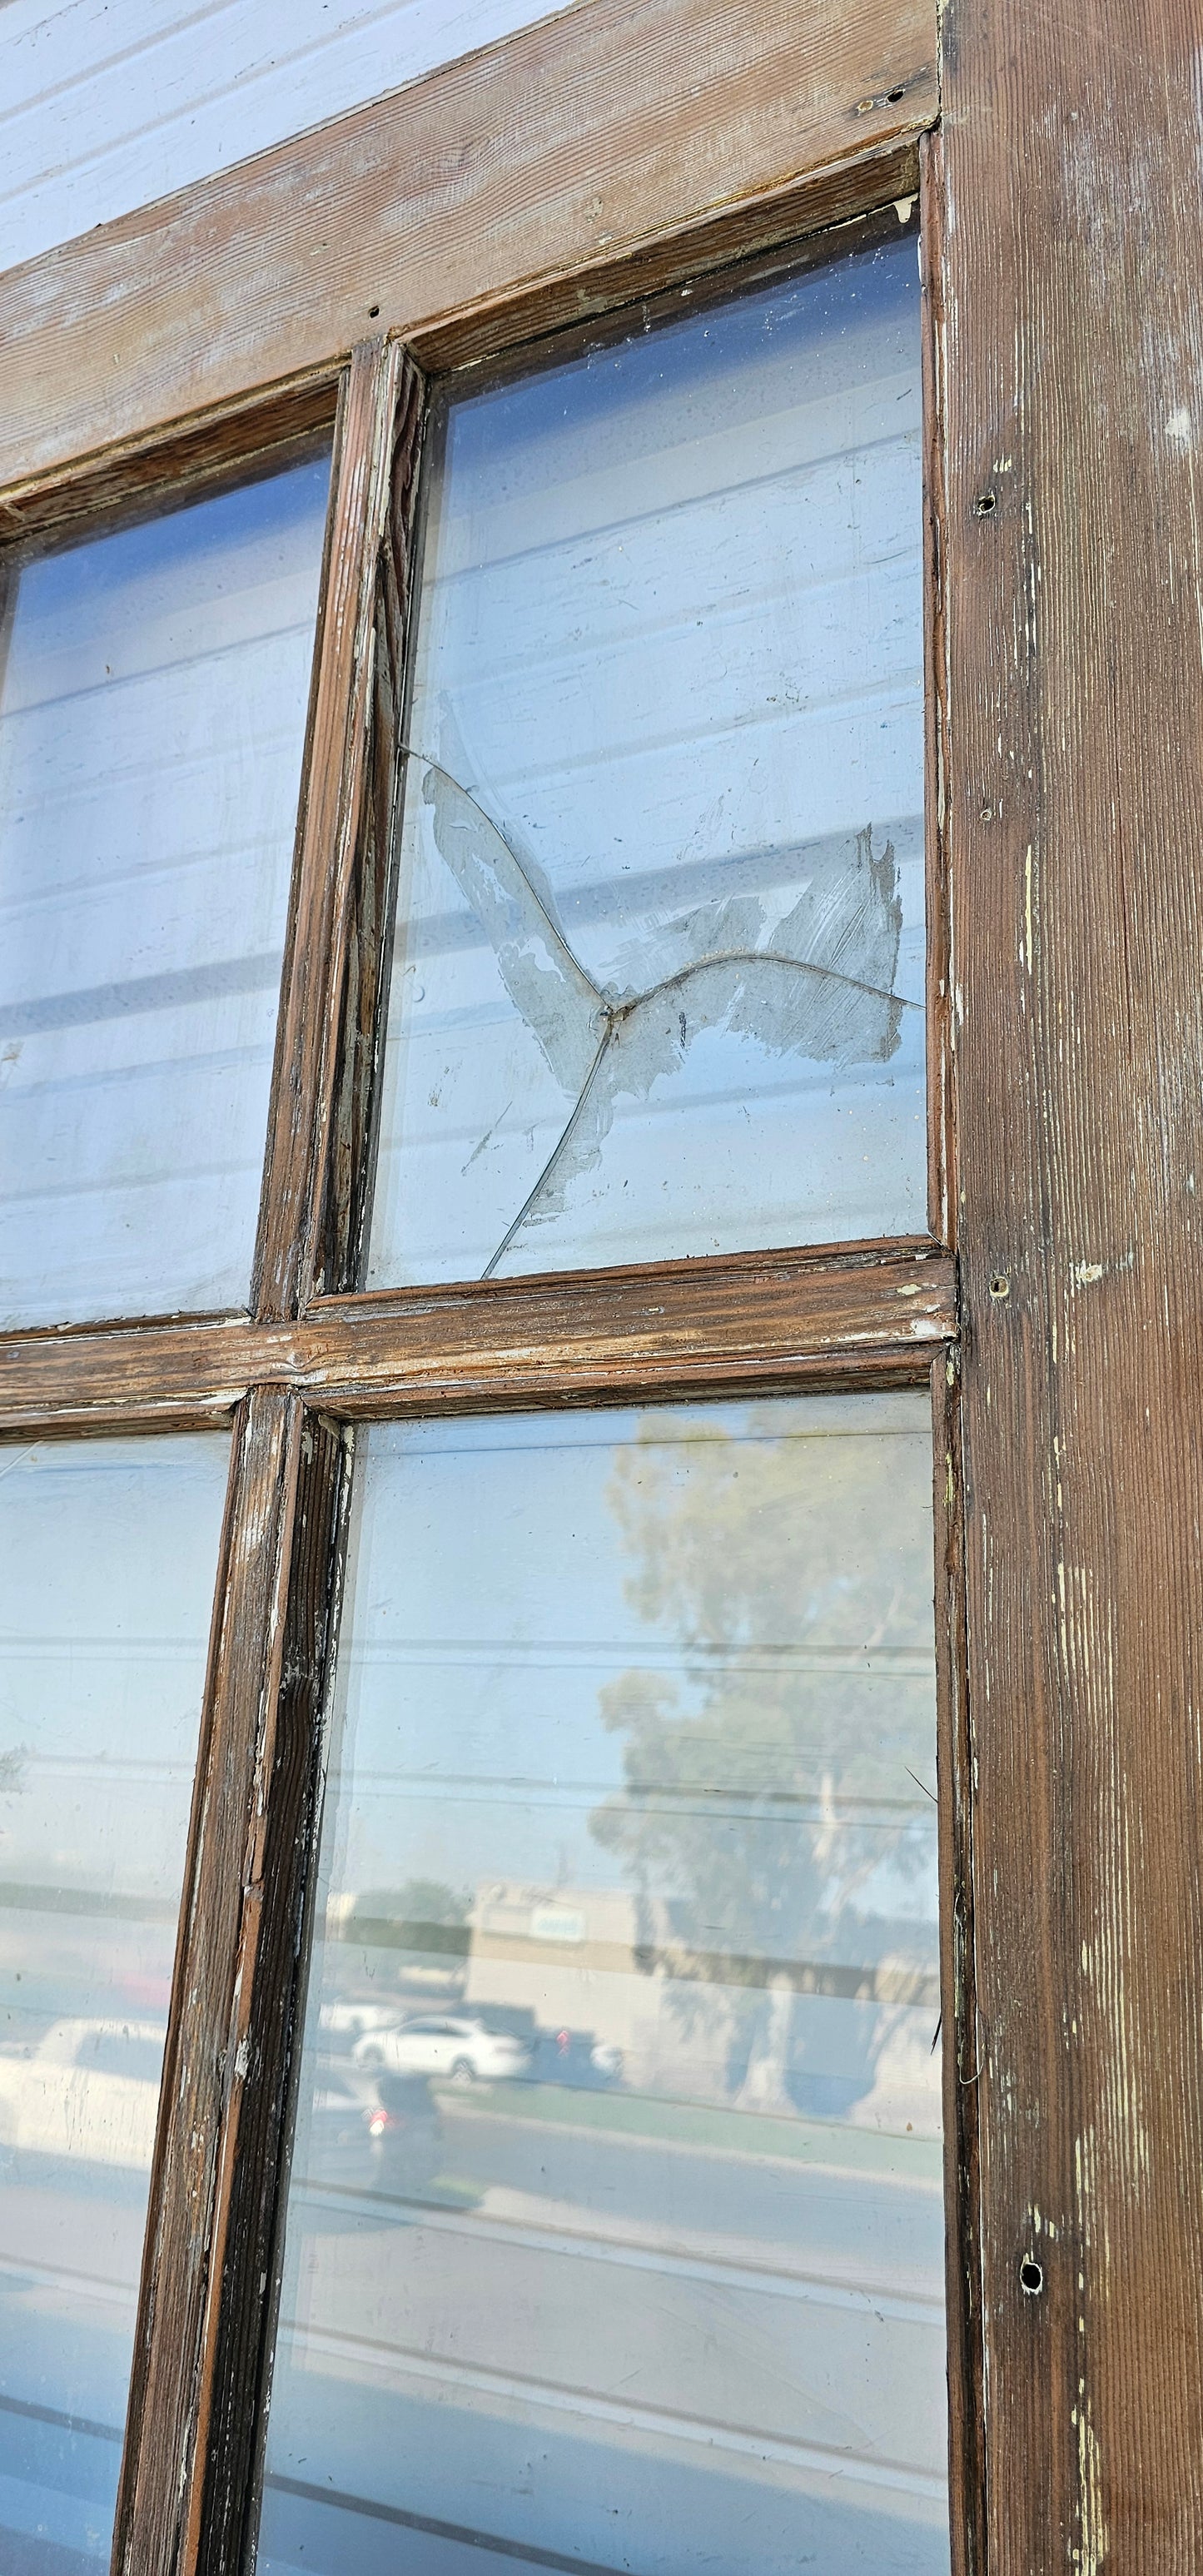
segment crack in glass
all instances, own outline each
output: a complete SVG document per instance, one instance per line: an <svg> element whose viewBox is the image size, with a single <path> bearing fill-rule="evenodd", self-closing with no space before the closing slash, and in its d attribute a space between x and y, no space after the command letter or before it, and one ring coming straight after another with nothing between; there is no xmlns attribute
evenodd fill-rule
<svg viewBox="0 0 1203 2576"><path fill-rule="evenodd" d="M571 1179L597 1166L621 1094L646 1100L656 1079L677 1070L702 1031L723 1028L756 1039L768 1050L841 1066L888 1061L898 1048L902 1014L923 1007L893 989L903 919L893 843L875 855L871 822L846 840L844 865L810 880L786 914L770 925L760 896L716 897L673 915L630 961L634 970L663 962L684 946L686 957L643 984L598 983L567 939L544 874L451 771L415 745L402 745L402 761L418 766L436 848L495 954L505 988L571 1105L567 1119L533 1186L480 1274L490 1279L527 1222L558 1212Z"/></svg>

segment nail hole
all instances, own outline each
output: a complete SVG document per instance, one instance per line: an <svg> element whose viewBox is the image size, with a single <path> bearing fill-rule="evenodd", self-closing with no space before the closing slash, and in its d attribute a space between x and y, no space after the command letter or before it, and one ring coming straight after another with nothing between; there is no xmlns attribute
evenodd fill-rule
<svg viewBox="0 0 1203 2576"><path fill-rule="evenodd" d="M372 305L369 309L369 318L375 318L379 317L380 307L378 303Z"/></svg>
<svg viewBox="0 0 1203 2576"><path fill-rule="evenodd" d="M974 514L980 517L987 517L995 511L997 504L997 494L991 489L986 489L975 498L973 505Z"/></svg>
<svg viewBox="0 0 1203 2576"><path fill-rule="evenodd" d="M890 90L887 94L887 103L899 103L905 95L905 85L900 85Z"/></svg>
<svg viewBox="0 0 1203 2576"><path fill-rule="evenodd" d="M1033 2297L1039 2295L1044 2285L1044 2273L1042 2265L1033 2257L1029 2256L1020 2261L1019 2274L1021 2287L1025 2294Z"/></svg>
<svg viewBox="0 0 1203 2576"><path fill-rule="evenodd" d="M996 1301L1003 1301L1009 1296L1010 1284L1008 1275L1000 1272L993 1275L989 1282L989 1295Z"/></svg>

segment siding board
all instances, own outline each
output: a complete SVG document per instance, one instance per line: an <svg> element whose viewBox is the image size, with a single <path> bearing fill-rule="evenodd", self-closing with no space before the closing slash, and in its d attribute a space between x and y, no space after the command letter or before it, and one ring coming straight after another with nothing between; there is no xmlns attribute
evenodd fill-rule
<svg viewBox="0 0 1203 2576"><path fill-rule="evenodd" d="M216 172L519 28L545 14L529 0L385 0L385 6L332 6L320 0L211 0L208 6L125 0L119 10L88 0L53 10L29 0L10 0L0 17L0 260L9 266Z"/></svg>

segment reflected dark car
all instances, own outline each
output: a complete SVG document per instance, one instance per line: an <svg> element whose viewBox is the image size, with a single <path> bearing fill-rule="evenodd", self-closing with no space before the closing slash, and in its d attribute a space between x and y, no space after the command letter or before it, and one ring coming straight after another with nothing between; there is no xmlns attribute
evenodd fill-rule
<svg viewBox="0 0 1203 2576"><path fill-rule="evenodd" d="M439 2174L444 2158L443 2126L428 2080L424 2076L383 2072L367 2078L353 2069L326 2061L318 2071L303 2157L308 2181L405 2197L422 2194Z"/></svg>

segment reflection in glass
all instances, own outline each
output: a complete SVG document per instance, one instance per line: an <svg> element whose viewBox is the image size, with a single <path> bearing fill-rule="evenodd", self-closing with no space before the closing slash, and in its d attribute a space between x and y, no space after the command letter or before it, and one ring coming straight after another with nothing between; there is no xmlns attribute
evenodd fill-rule
<svg viewBox="0 0 1203 2576"><path fill-rule="evenodd" d="M6 1573L0 1631L0 2563L23 2576L57 2576L108 2565L210 1615L229 1458L228 1438L210 1435L0 1449L0 1550Z"/></svg>
<svg viewBox="0 0 1203 2576"><path fill-rule="evenodd" d="M326 454L285 472L79 545L27 558L14 573L0 651L0 1325L245 1304L256 1223L329 472Z"/></svg>
<svg viewBox="0 0 1203 2576"><path fill-rule="evenodd" d="M412 711L402 876L370 1280L423 1282L923 1230L925 1224L919 328L915 239L910 234L744 298L704 309L502 387L450 395L436 411Z"/></svg>
<svg viewBox="0 0 1203 2576"><path fill-rule="evenodd" d="M273 2399L260 2568L476 2576L484 2562L659 2576L783 2576L811 2563L827 2576L933 2576L948 2567L935 1843L930 1426L923 1398L895 1395L371 1429L361 1464Z"/></svg>

